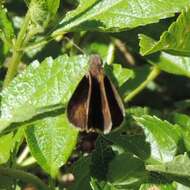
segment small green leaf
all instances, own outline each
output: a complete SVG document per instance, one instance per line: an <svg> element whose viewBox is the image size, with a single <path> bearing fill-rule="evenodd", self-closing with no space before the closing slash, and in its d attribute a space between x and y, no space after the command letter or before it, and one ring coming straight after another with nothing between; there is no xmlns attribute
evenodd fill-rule
<svg viewBox="0 0 190 190"><path fill-rule="evenodd" d="M46 0L48 8L48 9L52 14L56 14L57 11L59 7L60 1L61 0Z"/></svg>
<svg viewBox="0 0 190 190"><path fill-rule="evenodd" d="M170 174L181 177L190 177L190 159L187 154L183 154L185 155L179 155L175 157L172 161L157 165L147 165L146 168L149 171L162 172L160 173Z"/></svg>
<svg viewBox="0 0 190 190"><path fill-rule="evenodd" d="M159 41L157 42L156 42L152 39L144 35L140 35L140 47L141 47L140 51L142 55L146 55L157 52L158 51L167 51L173 54L185 56L190 56L190 27L189 29L190 21L190 9L185 9L178 18L177 21L172 24L167 31L162 34Z"/></svg>
<svg viewBox="0 0 190 190"><path fill-rule="evenodd" d="M34 157L43 169L47 172L53 177L55 177L58 173L58 169L64 164L65 164L72 152L76 144L77 139L78 131L71 126L68 122L64 114L59 116L46 118L37 122L26 129L26 137L27 143L29 146L31 152Z"/></svg>
<svg viewBox="0 0 190 190"><path fill-rule="evenodd" d="M31 0L29 7L30 18L32 22L30 28L29 33L30 31L33 36L33 34L43 32L44 30L47 26L50 21L55 15L59 7L60 1L61 0Z"/></svg>
<svg viewBox="0 0 190 190"><path fill-rule="evenodd" d="M169 73L178 75L182 75L188 77L190 77L190 58L188 57L176 56L163 52L162 52L158 58L154 59L148 59L148 60L151 64L155 64L156 65L162 70Z"/></svg>
<svg viewBox="0 0 190 190"><path fill-rule="evenodd" d="M17 153L19 147L22 142L24 136L24 132L22 128L20 129L15 133L10 133L6 135L0 137L0 164L6 163L9 159L11 155L11 152L13 156L13 152L16 153Z"/></svg>
<svg viewBox="0 0 190 190"><path fill-rule="evenodd" d="M0 164L5 163L7 162L10 156L10 154L12 146L12 141L13 135L11 132L10 134L3 136L0 137Z"/></svg>
<svg viewBox="0 0 190 190"><path fill-rule="evenodd" d="M108 143L101 137L96 140L96 148L92 154L91 159L91 175L95 178L99 180L104 180L106 179L106 175L108 171L108 166L109 162L113 159L115 155L110 146L108 146Z"/></svg>
<svg viewBox="0 0 190 190"><path fill-rule="evenodd" d="M122 153L127 152L135 155L143 160L146 160L150 155L150 146L145 140L145 136L141 134L135 134L137 135L131 134L133 135L128 134L127 131L120 131L122 132L117 132L108 134L108 136L106 136L106 139L113 143L112 146L113 149L119 153Z"/></svg>
<svg viewBox="0 0 190 190"><path fill-rule="evenodd" d="M182 138L184 146L185 146L187 152L188 151L190 150L190 140L189 142L190 136L190 117L188 115L180 113L174 112L170 117L171 122L177 124L181 126L181 131L183 138Z"/></svg>
<svg viewBox="0 0 190 190"><path fill-rule="evenodd" d="M81 188L79 189L89 190L93 190L90 187L90 166L91 158L89 157L84 157L80 158L77 162L72 165L71 173L74 175L75 179L74 183L67 189L71 190L78 190L79 186Z"/></svg>
<svg viewBox="0 0 190 190"><path fill-rule="evenodd" d="M173 123L179 124L181 126L185 128L189 128L190 130L190 117L188 115L176 112L175 112L169 117L171 118Z"/></svg>
<svg viewBox="0 0 190 190"><path fill-rule="evenodd" d="M125 83L123 83L123 85L119 88L121 89L119 89L121 93L124 97L135 89L143 82L145 81L147 77L151 70L149 66L145 65L145 66L135 68L134 70L133 68L133 74L134 76L130 79L134 79L132 80L130 80Z"/></svg>
<svg viewBox="0 0 190 190"><path fill-rule="evenodd" d="M11 82L9 86L2 91L1 114L1 119L3 126L1 130L6 127L9 123L16 122L21 122L30 119L36 115L42 113L46 111L53 110L53 105L59 104L63 104L63 108L67 103L78 83L87 71L88 67L88 57L84 56L76 56L70 57L63 55L54 60L51 58L47 58L40 64L36 60L23 72L19 75ZM50 108L47 110L48 106Z"/></svg>
<svg viewBox="0 0 190 190"><path fill-rule="evenodd" d="M184 7L189 5L189 0L180 0L182 1L174 0L173 1L167 0L162 0L158 1L154 0L150 1L140 0L134 0L130 1L122 0L113 0L109 1L105 0L89 0L88 2L85 0L80 0L79 6L73 11L69 12L66 16L60 23L59 29L53 33L53 35L60 32L67 32L73 30L92 30L111 31L115 31L115 32L123 30L127 28L133 28L139 26L157 22L161 19L173 16L175 13L180 11Z"/></svg>
<svg viewBox="0 0 190 190"><path fill-rule="evenodd" d="M180 129L179 126L173 125L166 121L165 120L163 121L155 116L143 115L145 116L135 117L134 118L137 122L143 129L146 137L146 142L147 140L150 144L151 148L151 157L155 159L156 160L163 162L171 161L174 157L177 152L178 148L178 144L181 137Z"/></svg>
<svg viewBox="0 0 190 190"><path fill-rule="evenodd" d="M127 153L123 153L123 154L118 155L110 162L109 166L108 175L107 175L109 182L115 186L116 188L119 187L122 189L128 189L127 187L139 185L145 180L148 178L146 170L145 172L144 164L141 160L136 157L131 155Z"/></svg>
<svg viewBox="0 0 190 190"><path fill-rule="evenodd" d="M113 186L113 185L103 181L99 181L93 178L92 178L90 182L90 183L92 190L119 190Z"/></svg>
<svg viewBox="0 0 190 190"><path fill-rule="evenodd" d="M0 37L4 42L5 43L9 46L11 46L11 43L13 42L11 42L14 37L14 30L12 24L8 18L7 14L7 10L4 8L0 7Z"/></svg>
<svg viewBox="0 0 190 190"><path fill-rule="evenodd" d="M120 64L113 64L109 66L107 65L105 65L105 73L110 76L112 80L115 84L116 85L119 87L120 87L127 81L132 78L134 78L134 74L133 70L122 67Z"/></svg>

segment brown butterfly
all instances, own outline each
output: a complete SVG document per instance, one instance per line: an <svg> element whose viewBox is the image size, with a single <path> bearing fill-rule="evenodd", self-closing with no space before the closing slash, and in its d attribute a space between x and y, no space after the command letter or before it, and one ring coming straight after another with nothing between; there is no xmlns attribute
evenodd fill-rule
<svg viewBox="0 0 190 190"><path fill-rule="evenodd" d="M104 73L102 66L102 61L98 55L92 55L90 59L90 67L88 72L82 79L79 83L70 100L68 104L67 111L67 115L70 122L76 127L83 131L103 131L104 134L109 133L111 129L121 124L124 118L125 114L124 106L120 97L116 89L109 79Z"/></svg>

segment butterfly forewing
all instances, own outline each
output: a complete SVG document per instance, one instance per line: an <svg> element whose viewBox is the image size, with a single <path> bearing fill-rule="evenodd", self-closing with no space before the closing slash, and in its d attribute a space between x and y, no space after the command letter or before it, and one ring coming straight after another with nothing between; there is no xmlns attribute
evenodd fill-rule
<svg viewBox="0 0 190 190"><path fill-rule="evenodd" d="M73 125L82 130L86 130L85 129L87 126L87 112L88 107L89 87L89 80L88 76L84 76L77 87L68 104L67 111L67 115L69 120Z"/></svg>
<svg viewBox="0 0 190 190"><path fill-rule="evenodd" d="M107 76L106 75L104 79L104 83L106 94L106 96L108 101L110 113L111 114L112 126L113 128L120 125L122 122L124 118L125 112L123 104L121 99L119 95L119 94L114 86Z"/></svg>

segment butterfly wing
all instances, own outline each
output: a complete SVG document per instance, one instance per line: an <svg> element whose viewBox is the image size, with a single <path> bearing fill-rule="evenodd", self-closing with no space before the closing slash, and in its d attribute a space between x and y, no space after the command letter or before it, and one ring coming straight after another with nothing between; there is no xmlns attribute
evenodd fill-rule
<svg viewBox="0 0 190 190"><path fill-rule="evenodd" d="M106 94L107 99L108 101L110 113L111 114L112 126L113 128L120 125L121 124L123 120L125 115L125 111L124 106L120 97L120 96L115 87L106 75L104 78L104 83Z"/></svg>
<svg viewBox="0 0 190 190"><path fill-rule="evenodd" d="M105 91L103 80L104 75L101 72L97 74L99 75L91 75L91 93L89 105L88 124L88 126L89 130L94 131L98 130L99 131L103 131L104 133L108 133L111 129L111 125L112 125L111 121L111 117Z"/></svg>
<svg viewBox="0 0 190 190"><path fill-rule="evenodd" d="M88 103L89 85L89 78L88 76L84 76L78 85L68 104L67 111L67 115L70 122L76 127L84 131L87 126L87 111Z"/></svg>

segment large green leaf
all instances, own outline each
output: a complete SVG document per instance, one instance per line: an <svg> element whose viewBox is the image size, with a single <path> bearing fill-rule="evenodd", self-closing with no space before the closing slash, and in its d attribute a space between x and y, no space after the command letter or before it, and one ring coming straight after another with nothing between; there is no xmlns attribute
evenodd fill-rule
<svg viewBox="0 0 190 190"><path fill-rule="evenodd" d="M86 72L88 68L88 57L84 56L76 56L70 57L63 55L54 60L50 58L45 59L40 65L39 62L35 61L22 73L15 78L10 84L9 86L2 91L1 118L0 124L1 130L6 127L10 123L15 122L19 122L24 121L30 119L36 115L44 112L45 111L53 109L52 105L59 104L63 104L64 107L72 94L78 83ZM50 108L47 107L50 106Z"/></svg>
<svg viewBox="0 0 190 190"><path fill-rule="evenodd" d="M180 129L179 126L173 125L166 121L163 121L155 116L144 115L139 117L134 117L137 122L143 129L146 137L146 142L147 140L150 144L151 148L151 157L156 160L163 162L171 161L174 157L177 152L178 148L179 141L181 137Z"/></svg>
<svg viewBox="0 0 190 190"><path fill-rule="evenodd" d="M183 154L185 155L179 155L175 157L172 161L157 165L147 165L146 168L147 170L152 171L159 172L167 174L171 174L175 176L184 177L190 177L190 159L187 154Z"/></svg>
<svg viewBox="0 0 190 190"><path fill-rule="evenodd" d="M167 31L162 34L159 41L157 42L156 42L152 39L144 35L140 35L140 47L141 47L140 51L142 55L146 55L159 51L168 51L173 54L186 56L190 56L190 34L189 30L190 20L190 9L186 9L188 10L183 11L181 15L178 17L177 21L172 24Z"/></svg>
<svg viewBox="0 0 190 190"><path fill-rule="evenodd" d="M91 30L114 31L119 31L123 30L127 28L133 28L139 26L157 22L161 19L169 17L174 15L174 13L178 12L183 8L189 4L189 0L180 0L182 1L174 0L173 1L167 0L162 0L158 1L154 0L132 0L128 1L124 0L113 0L109 1L105 0L90 0L88 1L84 0L80 0L79 6L73 11L69 12L66 16L60 23L59 29L53 33L55 34L61 32L67 32L73 30Z"/></svg>
<svg viewBox="0 0 190 190"><path fill-rule="evenodd" d="M178 75L182 75L188 77L190 77L190 58L188 57L176 56L163 52L155 59L156 58L150 59L148 57L148 61L152 64L154 64L156 65L162 70L166 72Z"/></svg>
<svg viewBox="0 0 190 190"><path fill-rule="evenodd" d="M43 169L47 172L53 177L54 177L58 174L58 170L68 159L74 148L76 144L77 137L78 131L71 126L64 115L59 115L61 116L53 117L49 117L39 121L32 125L26 129L26 140L32 154Z"/></svg>

